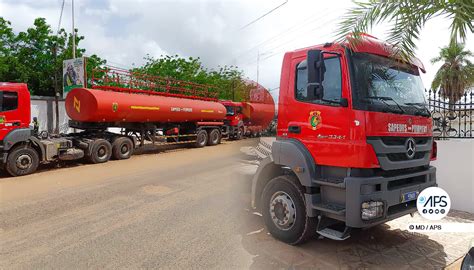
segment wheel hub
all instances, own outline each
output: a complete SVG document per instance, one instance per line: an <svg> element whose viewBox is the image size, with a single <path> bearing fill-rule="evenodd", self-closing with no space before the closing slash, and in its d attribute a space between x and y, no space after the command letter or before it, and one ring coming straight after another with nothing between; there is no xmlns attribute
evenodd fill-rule
<svg viewBox="0 0 474 270"><path fill-rule="evenodd" d="M121 153L123 154L127 154L129 150L128 146L124 144L121 148Z"/></svg>
<svg viewBox="0 0 474 270"><path fill-rule="evenodd" d="M98 157L100 158L104 158L106 155L106 151L105 147L100 147L98 150Z"/></svg>
<svg viewBox="0 0 474 270"><path fill-rule="evenodd" d="M279 191L274 194L271 199L270 204L270 215L272 220L276 226L280 229L284 230L288 230L294 225L296 217L296 211L294 203L291 197L285 192Z"/></svg>
<svg viewBox="0 0 474 270"><path fill-rule="evenodd" d="M28 155L24 154L18 157L16 161L16 166L20 169L27 169L31 166L32 162L32 158Z"/></svg>

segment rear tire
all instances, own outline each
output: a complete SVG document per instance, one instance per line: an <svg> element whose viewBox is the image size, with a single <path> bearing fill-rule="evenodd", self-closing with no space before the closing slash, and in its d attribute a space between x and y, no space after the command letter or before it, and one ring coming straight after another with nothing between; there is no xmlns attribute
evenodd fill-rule
<svg viewBox="0 0 474 270"><path fill-rule="evenodd" d="M209 134L208 143L206 143L210 146L211 146L215 145L220 144L221 140L221 134L219 130L217 129L212 129L210 133Z"/></svg>
<svg viewBox="0 0 474 270"><path fill-rule="evenodd" d="M112 153L112 147L111 145L107 140L103 139L96 139L92 144L91 150L88 156L89 161L94 164L103 163L107 162L110 158Z"/></svg>
<svg viewBox="0 0 474 270"><path fill-rule="evenodd" d="M112 155L113 159L120 160L125 159L129 159L133 153L133 143L131 139L127 137L118 137L120 138L115 139L113 143L112 144Z"/></svg>
<svg viewBox="0 0 474 270"><path fill-rule="evenodd" d="M201 148L205 146L206 146L208 139L208 135L206 131L207 130L199 130L196 135L196 139L195 146L197 148Z"/></svg>
<svg viewBox="0 0 474 270"><path fill-rule="evenodd" d="M6 170L11 176L20 176L27 175L33 173L37 170L39 163L39 158L38 154L35 149L30 146L26 145L21 145L12 149L12 150L9 154L7 159Z"/></svg>
<svg viewBox="0 0 474 270"><path fill-rule="evenodd" d="M262 212L265 224L269 232L277 239L292 245L297 245L303 243L315 235L316 232L317 218L307 216L304 194L303 188L296 177L287 175L283 175L274 178L268 182L263 191L261 200Z"/></svg>

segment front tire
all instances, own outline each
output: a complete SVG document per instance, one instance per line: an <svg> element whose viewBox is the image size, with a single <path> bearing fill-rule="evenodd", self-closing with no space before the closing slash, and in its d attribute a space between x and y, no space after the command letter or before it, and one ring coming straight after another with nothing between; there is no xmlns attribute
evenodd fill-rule
<svg viewBox="0 0 474 270"><path fill-rule="evenodd" d="M11 176L20 176L27 175L33 173L37 170L39 163L39 158L38 154L35 149L27 145L21 145L23 146L18 146L13 149L9 154L7 159L6 170Z"/></svg>
<svg viewBox="0 0 474 270"><path fill-rule="evenodd" d="M276 239L292 245L297 245L303 243L315 235L317 220L316 218L307 216L303 189L296 177L287 175L283 175L272 179L268 182L263 191L261 200L262 212L265 224L268 230Z"/></svg>

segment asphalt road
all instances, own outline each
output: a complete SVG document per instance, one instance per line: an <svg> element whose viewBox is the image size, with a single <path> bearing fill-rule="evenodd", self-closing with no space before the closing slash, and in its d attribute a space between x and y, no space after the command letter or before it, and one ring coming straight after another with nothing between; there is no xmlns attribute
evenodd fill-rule
<svg viewBox="0 0 474 270"><path fill-rule="evenodd" d="M464 256L473 235L440 233L426 234L406 232L406 225L411 222L423 222L420 216L404 217L364 231L355 231L347 241L316 239L296 248L274 240L264 228L262 218L249 208L251 180L256 168L240 150L258 144L256 139L235 142L225 142L218 146L195 149L181 148L134 156L129 160L113 161L100 165L81 165L70 163L67 167L57 169L47 168L36 174L17 178L0 178L0 269L230 269L440 269ZM474 218L471 214L452 212L445 222L473 222Z"/></svg>
<svg viewBox="0 0 474 270"><path fill-rule="evenodd" d="M255 144L255 139L236 142L225 142L218 146L195 149L177 149L135 156L129 160L113 161L100 165L71 166L54 170L50 169L30 176L0 179L0 240L0 269L25 268L33 269L48 268L64 269L109 268L249 268L252 263L252 256L242 246L240 216L248 204L246 192L250 187L249 179L239 179L235 171L241 164L242 155L238 148L250 144Z"/></svg>

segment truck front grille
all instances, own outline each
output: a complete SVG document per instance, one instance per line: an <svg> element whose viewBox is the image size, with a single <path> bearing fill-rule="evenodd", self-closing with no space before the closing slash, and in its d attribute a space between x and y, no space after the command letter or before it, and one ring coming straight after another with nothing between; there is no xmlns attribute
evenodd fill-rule
<svg viewBox="0 0 474 270"><path fill-rule="evenodd" d="M407 141L411 137L367 137L367 143L372 145L377 156L380 165L383 170L393 170L409 168L428 165L430 160L430 154L432 146L432 137L413 137L415 144L415 151L414 156L410 158L408 154Z"/></svg>

